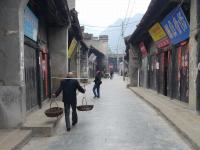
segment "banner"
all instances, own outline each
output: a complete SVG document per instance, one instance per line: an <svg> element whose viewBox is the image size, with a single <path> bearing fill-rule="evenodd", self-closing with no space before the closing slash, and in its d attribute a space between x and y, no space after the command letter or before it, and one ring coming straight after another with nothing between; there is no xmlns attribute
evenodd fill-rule
<svg viewBox="0 0 200 150"><path fill-rule="evenodd" d="M155 43L157 48L162 48L167 46L170 45L170 39L167 37L164 38L156 42Z"/></svg>
<svg viewBox="0 0 200 150"><path fill-rule="evenodd" d="M68 58L71 58L72 55L75 48L76 48L77 44L77 42L75 38L73 38L72 42L71 40L70 46L68 52Z"/></svg>
<svg viewBox="0 0 200 150"><path fill-rule="evenodd" d="M190 27L188 22L181 7L179 6L173 10L165 17L161 23L162 26L166 32L171 41L172 44L176 44L180 42L189 38L190 31Z"/></svg>
<svg viewBox="0 0 200 150"><path fill-rule="evenodd" d="M139 46L140 48L141 54L142 52L142 57L145 57L147 54L147 50L144 44L144 42L140 42Z"/></svg>
<svg viewBox="0 0 200 150"><path fill-rule="evenodd" d="M157 23L153 25L149 30L149 34L150 34L152 38L155 42L167 36L165 32L161 26L160 23Z"/></svg>
<svg viewBox="0 0 200 150"><path fill-rule="evenodd" d="M88 59L90 62L94 62L96 59L96 55L93 53L92 52Z"/></svg>

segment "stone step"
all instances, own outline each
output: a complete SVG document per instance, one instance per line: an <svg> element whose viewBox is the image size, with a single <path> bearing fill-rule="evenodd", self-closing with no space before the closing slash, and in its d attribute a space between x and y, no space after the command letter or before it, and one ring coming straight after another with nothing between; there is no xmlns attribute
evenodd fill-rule
<svg viewBox="0 0 200 150"><path fill-rule="evenodd" d="M53 135L54 133L55 128L57 124L62 117L62 115L57 118L56 117L52 118L49 118L44 114L45 110L49 108L49 102L48 102L43 105L42 109L39 109L31 113L26 117L26 121L25 122L22 126L22 129L31 130L32 130L33 134L33 136L40 137L49 137ZM63 103L61 101L57 101L58 106L63 108ZM56 106L57 105L53 104L52 107Z"/></svg>

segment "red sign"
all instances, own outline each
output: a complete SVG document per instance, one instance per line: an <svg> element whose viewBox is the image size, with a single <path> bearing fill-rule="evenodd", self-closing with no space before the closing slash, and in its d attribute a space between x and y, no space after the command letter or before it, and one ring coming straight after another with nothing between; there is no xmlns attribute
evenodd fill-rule
<svg viewBox="0 0 200 150"><path fill-rule="evenodd" d="M165 38L157 42L156 43L157 48L162 48L167 46L171 43L170 42L169 38Z"/></svg>
<svg viewBox="0 0 200 150"><path fill-rule="evenodd" d="M147 54L147 50L144 44L144 42L140 42L139 46L140 48L141 54L142 52L142 57L145 57Z"/></svg>

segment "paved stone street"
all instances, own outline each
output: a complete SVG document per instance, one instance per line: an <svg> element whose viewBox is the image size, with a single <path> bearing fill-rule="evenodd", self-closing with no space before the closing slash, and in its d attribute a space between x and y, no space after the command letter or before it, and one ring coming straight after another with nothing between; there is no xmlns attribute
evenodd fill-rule
<svg viewBox="0 0 200 150"><path fill-rule="evenodd" d="M64 116L58 125L56 134L52 137L46 138L33 138L28 144L24 146L23 150L96 150L190 150L190 148L179 136L174 130L158 113L132 92L126 88L126 84L122 80L122 78L115 75L113 80L104 79L101 88L101 99L93 99L92 88L92 84L87 87L87 94L88 103L94 104L94 109L89 112L78 112L79 118L79 123L68 132L65 130ZM82 95L79 94L80 99Z"/></svg>

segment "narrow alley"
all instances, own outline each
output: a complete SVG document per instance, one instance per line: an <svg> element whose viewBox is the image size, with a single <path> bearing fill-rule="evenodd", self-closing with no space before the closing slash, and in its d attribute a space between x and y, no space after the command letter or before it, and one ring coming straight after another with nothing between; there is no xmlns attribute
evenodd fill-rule
<svg viewBox="0 0 200 150"><path fill-rule="evenodd" d="M95 105L92 111L84 112L78 112L79 120L78 124L72 128L70 132L67 132L65 127L64 116L61 120L57 127L57 130L55 135L51 137L47 137L43 138L39 137L35 137L21 149L26 150L36 150L34 149L43 150L115 150L153 150L187 150L191 149L184 141L174 130L158 113L132 92L126 88L126 84L120 76L115 75L113 80L108 79L104 79L101 88L101 99L93 99L92 89L93 83L87 86L86 94L88 103ZM80 93L78 101L80 104L82 95Z"/></svg>
<svg viewBox="0 0 200 150"><path fill-rule="evenodd" d="M200 28L200 0L0 0L0 107L0 150L115 150L200 150ZM78 109L88 106L76 107L83 104L82 99L87 99L87 103L95 107L90 111L78 111ZM76 109L78 113L78 123L77 116Z"/></svg>

